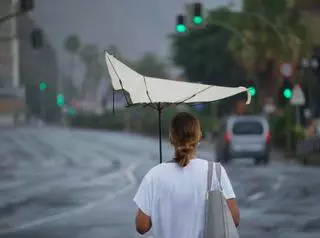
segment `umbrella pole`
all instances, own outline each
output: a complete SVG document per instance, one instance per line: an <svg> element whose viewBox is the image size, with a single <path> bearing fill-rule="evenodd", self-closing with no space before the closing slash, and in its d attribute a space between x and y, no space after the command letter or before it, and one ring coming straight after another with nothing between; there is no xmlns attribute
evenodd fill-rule
<svg viewBox="0 0 320 238"><path fill-rule="evenodd" d="M113 115L115 115L115 92L113 88L112 90L112 97L113 101L112 104L113 102L112 107Z"/></svg>
<svg viewBox="0 0 320 238"><path fill-rule="evenodd" d="M161 109L160 102L157 107L158 115L158 127L159 135L158 133L159 139L159 149L160 163L162 163L162 130L161 130L162 128L161 123L162 125L161 117L162 107Z"/></svg>

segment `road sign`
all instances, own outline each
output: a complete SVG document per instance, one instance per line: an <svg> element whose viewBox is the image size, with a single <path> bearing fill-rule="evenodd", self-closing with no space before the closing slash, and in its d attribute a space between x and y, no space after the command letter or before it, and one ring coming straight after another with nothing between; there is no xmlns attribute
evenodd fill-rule
<svg viewBox="0 0 320 238"><path fill-rule="evenodd" d="M305 96L300 86L299 85L295 85L293 89L292 97L290 101L290 104L294 106L303 106L305 103Z"/></svg>
<svg viewBox="0 0 320 238"><path fill-rule="evenodd" d="M280 66L280 71L283 76L287 77L291 77L293 74L293 68L292 64L288 63L282 63Z"/></svg>
<svg viewBox="0 0 320 238"><path fill-rule="evenodd" d="M275 112L276 111L276 107L272 98L267 98L265 103L263 109L266 114L270 114Z"/></svg>

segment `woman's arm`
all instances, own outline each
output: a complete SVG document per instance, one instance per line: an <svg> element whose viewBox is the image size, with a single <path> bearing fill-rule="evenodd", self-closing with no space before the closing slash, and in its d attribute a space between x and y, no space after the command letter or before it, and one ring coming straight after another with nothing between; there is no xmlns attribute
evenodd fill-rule
<svg viewBox="0 0 320 238"><path fill-rule="evenodd" d="M225 198L227 202L227 204L229 208L235 225L238 227L240 222L240 215L239 208L238 206L235 198L236 198L234 191L229 178L224 167L221 164L221 179L222 191Z"/></svg>
<svg viewBox="0 0 320 238"><path fill-rule="evenodd" d="M143 179L135 196L133 200L136 204L138 208L135 219L136 229L139 234L143 234L147 232L151 229L152 223L151 223L152 201L152 188L153 184L152 179L150 173L147 173Z"/></svg>
<svg viewBox="0 0 320 238"><path fill-rule="evenodd" d="M239 208L235 199L228 199L227 202L227 204L230 210L235 226L238 227L240 222L240 215Z"/></svg>
<svg viewBox="0 0 320 238"><path fill-rule="evenodd" d="M151 218L144 213L141 209L138 209L136 216L135 222L136 224L136 229L138 233L142 235L146 233L151 229L152 225Z"/></svg>

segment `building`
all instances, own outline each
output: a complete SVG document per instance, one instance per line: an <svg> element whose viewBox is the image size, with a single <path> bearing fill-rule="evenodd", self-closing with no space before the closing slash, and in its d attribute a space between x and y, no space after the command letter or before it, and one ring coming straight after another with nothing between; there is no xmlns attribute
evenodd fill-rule
<svg viewBox="0 0 320 238"><path fill-rule="evenodd" d="M59 115L59 109L56 104L57 88L57 83L59 76L59 72L56 54L44 32L44 41L42 47L38 49L33 49L31 45L31 32L39 26L30 18L28 14L24 14L5 21L0 22L0 87L5 96L0 97L0 118L2 114L10 115L10 108L12 108L11 114L14 114L15 109L7 105L18 105L15 103L8 103L8 94L10 94L10 100L24 100L25 109L32 114L37 114L47 118L52 118ZM17 3L17 0L0 0L0 18L7 16L13 12L13 3ZM47 90L40 96L39 83L44 81L47 85ZM25 92L24 97L16 97L15 94L10 92L22 91Z"/></svg>
<svg viewBox="0 0 320 238"><path fill-rule="evenodd" d="M0 23L1 24L0 31L0 87L11 86L12 84L12 69L13 71L12 62L12 43L11 39L13 34L12 29L12 20L8 20ZM1 0L0 3L0 16L1 18L6 16L12 12L11 1L12 0Z"/></svg>
<svg viewBox="0 0 320 238"><path fill-rule="evenodd" d="M30 36L33 29L38 28L38 24L27 15L19 17L18 24L18 30L20 47L20 60L19 64L20 78L20 83L24 86L26 94L26 103L31 114L40 116L48 119L58 116L59 109L56 104L57 86L58 80L60 76L57 57L55 49L52 46L45 32L43 33L44 37L43 45L38 50L31 47ZM47 89L41 94L39 87L40 82L45 82L47 85Z"/></svg>

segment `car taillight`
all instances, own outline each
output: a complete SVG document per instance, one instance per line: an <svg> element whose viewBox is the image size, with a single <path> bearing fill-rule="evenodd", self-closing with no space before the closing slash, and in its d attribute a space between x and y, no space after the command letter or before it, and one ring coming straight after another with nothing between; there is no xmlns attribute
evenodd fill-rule
<svg viewBox="0 0 320 238"><path fill-rule="evenodd" d="M267 132L265 136L266 142L269 143L271 139L271 135L270 132Z"/></svg>
<svg viewBox="0 0 320 238"><path fill-rule="evenodd" d="M229 142L231 139L231 134L229 133L225 133L225 134L224 138L225 142Z"/></svg>

